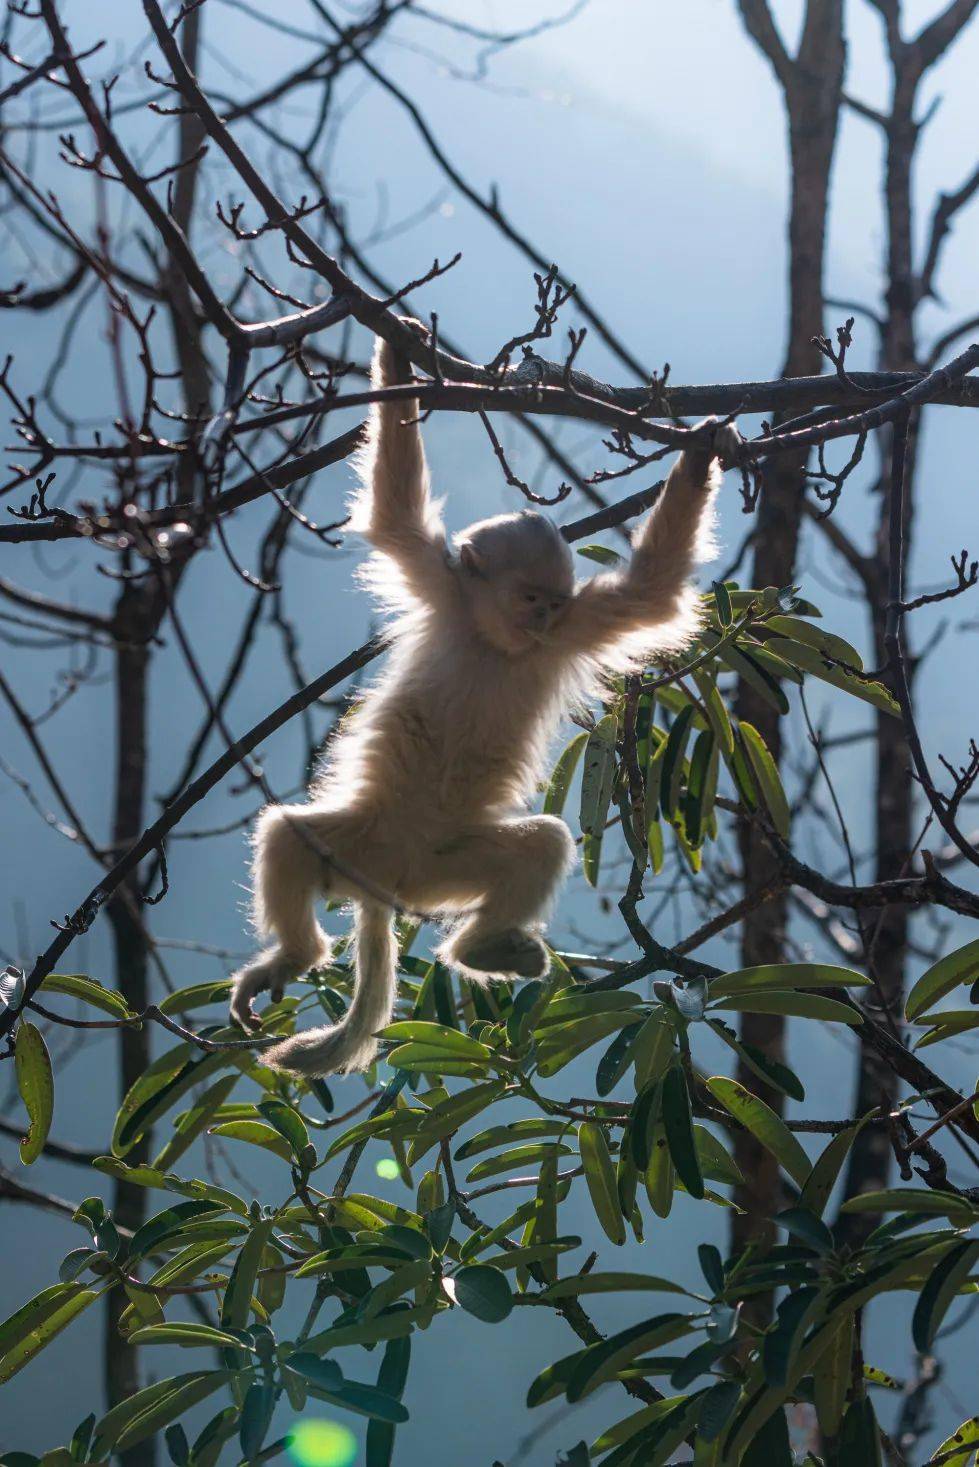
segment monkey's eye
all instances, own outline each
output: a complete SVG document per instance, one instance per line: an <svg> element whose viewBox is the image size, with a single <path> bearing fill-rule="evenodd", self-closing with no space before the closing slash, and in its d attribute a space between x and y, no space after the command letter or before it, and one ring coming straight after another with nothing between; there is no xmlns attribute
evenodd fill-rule
<svg viewBox="0 0 979 1467"><path fill-rule="evenodd" d="M537 604L540 598L536 592L525 592L523 598L525 602L532 605Z"/></svg>

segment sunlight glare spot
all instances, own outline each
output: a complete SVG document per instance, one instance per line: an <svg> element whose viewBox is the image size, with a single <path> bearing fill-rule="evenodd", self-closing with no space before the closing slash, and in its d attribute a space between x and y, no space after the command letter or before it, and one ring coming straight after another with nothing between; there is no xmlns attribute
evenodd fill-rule
<svg viewBox="0 0 979 1467"><path fill-rule="evenodd" d="M353 1433L345 1425L324 1419L305 1419L297 1422L290 1430L289 1454L298 1467L351 1467L357 1455L357 1442Z"/></svg>
<svg viewBox="0 0 979 1467"><path fill-rule="evenodd" d="M377 1161L375 1169L377 1176L384 1180L395 1180L400 1176L400 1172L397 1162L391 1158L383 1158Z"/></svg>

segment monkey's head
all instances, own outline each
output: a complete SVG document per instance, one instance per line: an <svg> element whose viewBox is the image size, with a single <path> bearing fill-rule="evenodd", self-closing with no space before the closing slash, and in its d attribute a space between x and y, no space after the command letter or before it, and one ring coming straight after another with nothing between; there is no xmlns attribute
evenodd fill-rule
<svg viewBox="0 0 979 1467"><path fill-rule="evenodd" d="M548 630L574 592L574 575L571 554L557 527L544 516L526 511L496 517L470 526L457 539L460 575L478 634L494 648L510 655L519 655L545 642Z"/></svg>

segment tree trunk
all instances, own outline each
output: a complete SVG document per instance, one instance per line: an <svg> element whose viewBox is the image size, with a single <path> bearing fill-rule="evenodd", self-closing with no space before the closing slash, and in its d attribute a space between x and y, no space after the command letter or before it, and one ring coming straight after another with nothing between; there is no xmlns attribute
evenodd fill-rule
<svg viewBox="0 0 979 1467"><path fill-rule="evenodd" d="M789 128L791 187L789 222L789 331L783 375L819 373L823 359L811 339L823 330L823 281L829 180L837 132L845 54L840 0L810 0L800 49L784 88ZM751 585L782 587L793 580L801 524L807 454L780 456L766 475L759 507ZM747 1181L734 1192L735 1203L746 1211L731 1213L731 1247L736 1254L751 1242L764 1247L775 1242L775 1228L768 1220L781 1207L779 1169L773 1157L744 1131L734 1135L735 1158ZM785 897L777 897L747 915L743 925L741 955L744 966L783 961L787 911ZM772 855L750 821L742 821L738 832L746 893L776 882L779 874ZM777 762L782 762L781 717L742 681L737 698L738 716L756 726ZM741 1036L776 1060L784 1057L785 1023L779 1015L743 1015ZM736 1078L780 1112L782 1095L739 1064ZM766 1292L745 1305L749 1318L763 1326L771 1315L772 1299Z"/></svg>

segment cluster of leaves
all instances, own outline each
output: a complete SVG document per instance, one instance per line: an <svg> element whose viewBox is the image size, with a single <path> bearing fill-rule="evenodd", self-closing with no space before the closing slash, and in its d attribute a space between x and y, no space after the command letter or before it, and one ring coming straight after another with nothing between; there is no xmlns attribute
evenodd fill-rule
<svg viewBox="0 0 979 1467"><path fill-rule="evenodd" d="M301 1414L310 1400L367 1417L367 1467L392 1462L414 1335L454 1308L497 1326L520 1307L555 1309L577 1330L580 1346L529 1381L528 1405L580 1400L612 1381L644 1403L571 1452L576 1464L657 1467L687 1443L699 1467L792 1467L787 1408L802 1401L814 1406L830 1467L861 1467L882 1460L872 1390L898 1387L859 1350L860 1311L885 1290L916 1293L911 1337L926 1352L955 1298L977 1290L979 1204L958 1192L908 1186L853 1199L845 1207L887 1217L858 1248L840 1248L824 1215L851 1145L871 1114L838 1131L812 1160L790 1125L752 1091L707 1067L718 1040L769 1086L800 1102L805 1088L792 1069L739 1040L728 1020L733 1012L780 1013L807 1022L857 1024L861 1012L850 996L870 981L859 971L815 963L783 964L653 983L648 998L628 987L629 968L594 981L554 952L549 976L516 987L471 985L411 951L415 930L401 930L402 1016L384 1031L384 1072L368 1075L374 1106L350 1124L336 1117L330 1087L276 1075L249 1049L174 1043L140 1076L119 1108L109 1153L93 1162L97 1172L177 1198L130 1234L91 1196L74 1213L88 1240L64 1258L59 1280L0 1324L0 1384L9 1380L109 1289L128 1297L119 1325L134 1350L163 1345L209 1353L209 1366L160 1380L79 1427L69 1445L47 1454L45 1464L99 1463L163 1430L175 1467L211 1467L228 1443L249 1464L275 1458L289 1439L268 1440L280 1397ZM811 625L812 609L785 595L717 586L703 641L668 684L618 690L604 717L561 755L545 800L560 811L583 756L581 825L593 879L613 797L637 861L657 867L666 825L691 866L717 826L714 792L722 763L743 806L764 807L775 830L782 828L786 799L760 738L727 710L717 677L749 667L772 697L805 669L879 705L882 695L843 643ZM713 1245L699 1247L703 1292L656 1275L576 1262L583 1238L561 1231L561 1210L575 1187L590 1199L597 1232L617 1247L669 1217L676 1193L728 1208L727 1188L742 1179L725 1137L746 1129L778 1163L791 1204L775 1220L785 1241L725 1259ZM283 1166L283 1199L271 1207L175 1169L203 1136L270 1154ZM975 1011L934 1011L954 988L979 979L979 943L971 943L925 972L908 997L908 1019L926 1022L925 1043L975 1025ZM21 1155L26 1164L41 1154L55 1104L50 1062L40 1029L25 1019L16 1031L16 1073L30 1124ZM289 1033L305 1009L341 1012L351 976L341 961L266 1012L269 1033ZM580 1327L591 1295L641 1300L669 1294L669 1306L603 1338ZM414 1194L412 1207L348 1188L365 1146ZM43 986L127 1023L123 999L86 976L53 974ZM170 995L160 1008L190 1024L197 1011L228 1002L228 982L205 982ZM594 1098L556 1098L547 1082L595 1049ZM966 1467L979 1448L979 1421L970 1421L944 1444L955 1467ZM771 1326L762 1332L745 1317L744 1300L774 1289L781 1300ZM189 1410L220 1394L222 1406L191 1443L182 1423ZM297 1293L310 1303L297 1337L282 1332L276 1316ZM480 1199L489 1193L523 1198L501 1221L483 1221ZM145 1136L167 1122L167 1138L150 1162L126 1161ZM199 1032L219 1045L239 1035L215 1024ZM7 1452L6 1467L35 1467L36 1457ZM214 1307L188 1321L187 1295Z"/></svg>

